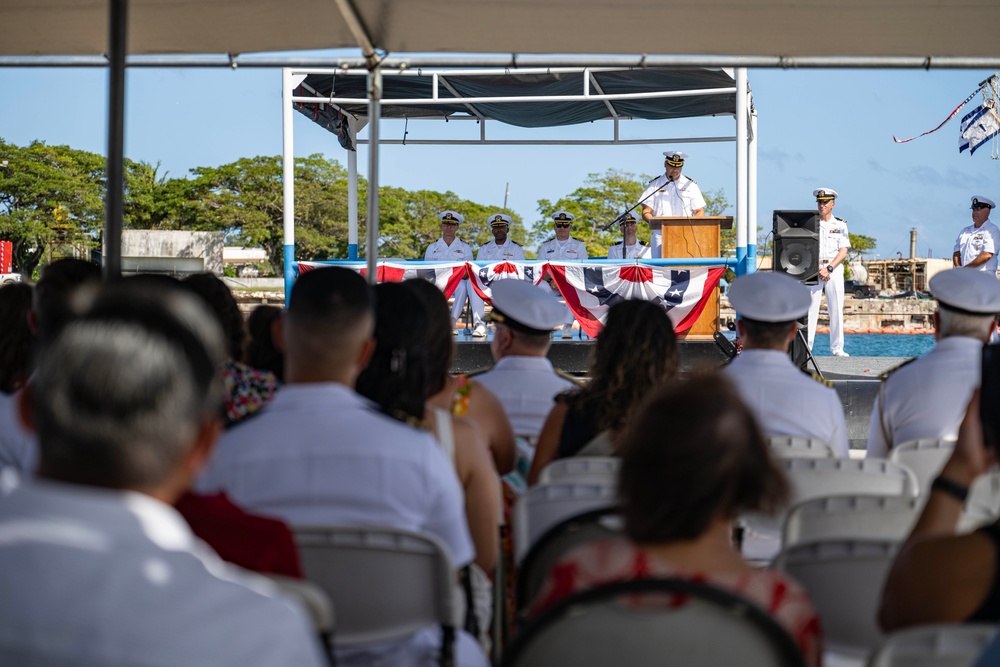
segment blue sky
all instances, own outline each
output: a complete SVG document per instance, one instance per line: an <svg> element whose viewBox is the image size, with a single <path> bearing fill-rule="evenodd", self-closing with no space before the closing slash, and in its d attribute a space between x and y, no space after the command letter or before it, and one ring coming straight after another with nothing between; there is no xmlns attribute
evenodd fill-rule
<svg viewBox="0 0 1000 667"><path fill-rule="evenodd" d="M917 228L919 256L949 257L958 231L970 222L969 201L976 193L1000 201L1000 162L990 159L991 146L983 146L974 157L957 151L959 119L979 100L978 96L938 133L898 146L891 136L910 137L937 126L991 71L833 70L750 70L749 77L759 115L758 225L769 231L773 209L812 209L811 189L825 185L840 192L835 214L847 219L851 231L877 238L880 258L909 252L909 229ZM127 85L126 154L133 159L162 164L160 169L175 177L187 175L189 168L222 164L245 156L281 154L280 70L178 69L137 69L129 71ZM449 190L479 203L503 205L505 183L510 182L509 206L527 221L536 221L538 199L557 199L581 185L588 174L614 168L653 175L662 170L662 151L672 147L690 153L685 170L705 189L723 188L735 206L735 146L731 143L581 147L383 146L381 157L380 182L410 189ZM105 152L107 72L87 69L0 68L0 138L22 145L35 139L101 153ZM622 123L622 137L677 137L700 133L729 136L736 132L733 118ZM346 164L345 155L333 136L296 113L295 154L323 153ZM408 138L427 138L447 130L451 136L476 132L474 123L440 123L410 122ZM609 136L610 126L593 125L557 130L576 137ZM541 132L492 126L490 137L538 137ZM402 136L401 121L382 124L382 136ZM360 147L359 169L367 171L366 147Z"/></svg>

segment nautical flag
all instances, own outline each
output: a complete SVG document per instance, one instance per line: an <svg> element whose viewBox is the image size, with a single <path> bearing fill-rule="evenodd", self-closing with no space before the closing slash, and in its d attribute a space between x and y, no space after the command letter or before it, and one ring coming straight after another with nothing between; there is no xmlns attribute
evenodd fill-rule
<svg viewBox="0 0 1000 667"><path fill-rule="evenodd" d="M960 129L959 147L960 153L968 148L971 156L979 146L1000 133L1000 122L994 105L985 103L977 109L963 117Z"/></svg>
<svg viewBox="0 0 1000 667"><path fill-rule="evenodd" d="M462 279L466 277L467 271L467 266L464 262L459 264L451 263L432 264L422 263L419 267L411 266L404 262L379 262L377 266L376 282L399 282L413 278L422 278L435 284L444 294L446 298L450 298L457 288ZM359 272L362 276L366 276L367 266L363 261L356 263L342 263L336 264ZM298 262L300 273L327 265L321 262Z"/></svg>
<svg viewBox="0 0 1000 667"><path fill-rule="evenodd" d="M542 269L545 265L539 266L535 263L507 262L497 262L480 267L472 263L468 264L470 281L477 294L488 303L492 303L491 299L492 295L490 285L497 280L512 279L524 280L536 284L540 278L541 272L537 269ZM536 281L536 274L540 277Z"/></svg>
<svg viewBox="0 0 1000 667"><path fill-rule="evenodd" d="M673 268L667 267L634 265L624 266L550 262L544 267L553 277L567 304L588 336L597 336L603 327L609 308L616 303L628 299L642 299L663 305L677 333L682 333L692 326L706 306L709 297L725 271L724 267Z"/></svg>

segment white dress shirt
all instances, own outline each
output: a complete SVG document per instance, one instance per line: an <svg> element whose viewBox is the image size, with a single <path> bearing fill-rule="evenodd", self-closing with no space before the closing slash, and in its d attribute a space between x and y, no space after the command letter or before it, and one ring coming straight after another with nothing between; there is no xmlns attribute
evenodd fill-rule
<svg viewBox="0 0 1000 667"><path fill-rule="evenodd" d="M282 597L268 581L222 562L205 544L196 539L183 519L174 509L146 495L37 480L15 481L5 473L0 496L0 661L2 665L85 666L183 665L192 667L317 666L326 664L305 612L295 603Z"/></svg>
<svg viewBox="0 0 1000 667"><path fill-rule="evenodd" d="M651 254L650 247L641 241L637 240L634 244L627 246L625 259L644 258L650 258ZM623 242L619 242L609 246L607 259L623 259L622 252Z"/></svg>
<svg viewBox="0 0 1000 667"><path fill-rule="evenodd" d="M38 449L34 434L23 427L20 421L18 404L20 399L20 391L8 395L0 392L0 468L11 467L21 472L30 473L35 470L38 460Z"/></svg>
<svg viewBox="0 0 1000 667"><path fill-rule="evenodd" d="M836 391L811 378L795 366L786 353L773 350L748 349L743 351L725 367L724 372L734 383L740 395L758 420L766 436L802 436L818 439L830 445L837 456L846 458L849 454L846 424L841 401Z"/></svg>
<svg viewBox="0 0 1000 667"><path fill-rule="evenodd" d="M872 408L866 457L887 458L889 448L907 441L922 438L955 438L974 389L980 385L983 341L963 336L950 336L941 340L925 355L899 368L885 378ZM891 442L887 443L882 429L883 424Z"/></svg>
<svg viewBox="0 0 1000 667"><path fill-rule="evenodd" d="M477 261L524 261L525 258L522 247L509 238L502 245L497 245L496 241L492 241L482 246L479 250L476 257Z"/></svg>
<svg viewBox="0 0 1000 667"><path fill-rule="evenodd" d="M516 434L537 436L540 432L544 421L554 405L554 396L577 387L574 382L557 374L547 357L508 356L500 359L489 371L475 375L474 379L495 394L503 405Z"/></svg>
<svg viewBox="0 0 1000 667"><path fill-rule="evenodd" d="M474 257L471 247L466 243L456 237L450 246L441 238L429 245L425 253L425 261L442 261L455 262L472 261Z"/></svg>
<svg viewBox="0 0 1000 667"><path fill-rule="evenodd" d="M542 243L539 249L538 255L538 259L548 261L548 260L571 261L575 260L582 261L588 258L587 248L584 242L571 237L563 241L553 238Z"/></svg>

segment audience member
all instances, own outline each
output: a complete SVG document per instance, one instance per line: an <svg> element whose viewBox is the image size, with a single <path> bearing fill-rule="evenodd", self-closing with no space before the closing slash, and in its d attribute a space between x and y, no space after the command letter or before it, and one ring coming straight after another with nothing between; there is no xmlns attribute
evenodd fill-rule
<svg viewBox="0 0 1000 667"><path fill-rule="evenodd" d="M842 405L836 390L796 368L788 354L788 347L798 334L798 319L806 315L811 302L809 290L798 281L784 274L769 272L759 272L738 277L729 289L729 299L738 316L737 329L742 341L742 351L724 370L757 420L766 436L799 436L817 439L831 446L837 457L848 457L849 451L846 424Z"/></svg>
<svg viewBox="0 0 1000 667"><path fill-rule="evenodd" d="M745 562L730 540L734 518L747 511L775 512L789 500L789 484L773 458L754 418L733 387L719 374L654 388L625 426L617 442L622 461L619 477L619 493L626 538L593 541L575 548L555 565L531 609L533 616L571 593L622 580L664 577L692 579L735 592L751 601L778 620L794 638L810 666L817 667L821 664L820 622L805 590L779 572L756 568Z"/></svg>
<svg viewBox="0 0 1000 667"><path fill-rule="evenodd" d="M997 450L984 442L980 410L994 414L1000 410L1000 405L980 405L979 389L975 389L960 427L955 448L938 476L932 483L923 510L900 549L886 579L878 619L883 630L887 632L917 625L944 623L978 622L993 623L1000 621L1000 519L968 534L958 534L957 528L970 487L977 477L986 472L997 459Z"/></svg>
<svg viewBox="0 0 1000 667"><path fill-rule="evenodd" d="M537 445L528 480L529 484L534 484L543 468L553 460L581 454L608 455L614 453L609 444L620 430L628 423L635 408L644 397L675 374L679 365L678 343L670 320L662 306L643 300L626 300L615 305L609 310L606 323L593 348L589 382L582 388L559 396L544 425Z"/></svg>
<svg viewBox="0 0 1000 667"><path fill-rule="evenodd" d="M499 481L484 439L470 420L454 416L446 409L425 407L432 386L430 377L435 375L433 386L437 386L439 374L448 372L446 368L430 367L429 318L425 305L410 284L382 283L375 288L376 300L375 351L368 365L358 378L357 389L360 394L374 400L388 416L424 427L432 432L454 466L464 492L466 517L475 549L475 559L463 576L470 608L474 613L475 622L466 622L466 629L475 630L481 640L487 636L492 613L492 585L490 581L498 554Z"/></svg>
<svg viewBox="0 0 1000 667"><path fill-rule="evenodd" d="M528 282L517 280L501 280L492 285L493 308L489 319L497 325L490 347L495 363L493 367L471 376L497 396L517 434L537 438L546 417L551 409L555 396L578 386L575 379L555 369L547 357L551 343L552 331L564 323L568 311L566 307Z"/></svg>
<svg viewBox="0 0 1000 667"><path fill-rule="evenodd" d="M229 287L214 274L205 272L191 275L182 280L184 285L202 298L221 326L227 343L228 357L222 369L222 376L226 391L226 400L224 408L224 419L227 427L256 414L271 400L279 385L278 379L273 373L251 367L242 362L246 340L246 330L243 316Z"/></svg>
<svg viewBox="0 0 1000 667"><path fill-rule="evenodd" d="M32 332L28 322L28 316L31 310L32 288L26 283L17 282L4 285L0 288L0 329L0 392L8 395L12 394L23 386L31 372L30 361L32 342Z"/></svg>
<svg viewBox="0 0 1000 667"><path fill-rule="evenodd" d="M73 316L70 304L74 294L83 286L99 284L101 277L100 267L82 260L68 258L57 260L42 269L40 279L33 289L32 307L27 320L36 344L53 339ZM0 393L0 468L10 467L20 472L33 472L38 461L38 448L33 434L23 427L17 415L17 403L23 387L11 395Z"/></svg>
<svg viewBox="0 0 1000 667"><path fill-rule="evenodd" d="M279 517L294 525L385 525L431 533L441 539L456 567L464 567L475 556L464 514L462 491L453 467L430 434L382 414L353 390L357 379L374 352L374 294L363 278L351 270L332 266L303 273L295 283L281 329L287 383L258 416L227 430L198 485L201 491L222 490L247 509ZM408 664L437 649L439 631L429 627L406 642L373 645L348 653L337 651L338 664L370 664L381 659L387 664ZM456 647L458 664L485 664L485 658L470 636L460 633Z"/></svg>
<svg viewBox="0 0 1000 667"><path fill-rule="evenodd" d="M936 344L929 352L898 367L883 377L871 411L866 457L885 458L893 446L919 438L955 438L972 392L980 384L982 347L989 341L1000 306L1000 283L992 273L960 268L939 272L930 279L929 288L939 303L934 318Z"/></svg>
<svg viewBox="0 0 1000 667"><path fill-rule="evenodd" d="M517 452L514 433L503 406L495 395L478 382L465 375L452 376L446 371L440 371L432 376L432 393L427 407L446 409L460 417L465 417L474 423L487 442L498 474L506 474L514 468ZM441 318L440 300L443 296L436 286L422 278L407 282L424 302L430 317L429 346L432 367L436 369L451 369L454 353L454 344L448 332L449 323Z"/></svg>
<svg viewBox="0 0 1000 667"><path fill-rule="evenodd" d="M275 341L283 310L277 306L267 305L259 305L251 312L247 320L248 341L243 361L248 365L259 370L270 371L283 383L284 369L283 355L280 349L276 346Z"/></svg>
<svg viewBox="0 0 1000 667"><path fill-rule="evenodd" d="M148 664L150 660L177 665L321 665L324 661L304 611L277 594L266 581L227 566L198 540L170 505L183 492L208 455L220 429L218 414L222 394L216 371L224 356L219 330L197 300L179 290L136 290L124 285L107 291L84 318L66 325L58 336L47 336L35 377L21 392L21 418L36 431L41 452L38 479L5 477L0 487L0 531L11 539L0 540L0 664Z"/></svg>

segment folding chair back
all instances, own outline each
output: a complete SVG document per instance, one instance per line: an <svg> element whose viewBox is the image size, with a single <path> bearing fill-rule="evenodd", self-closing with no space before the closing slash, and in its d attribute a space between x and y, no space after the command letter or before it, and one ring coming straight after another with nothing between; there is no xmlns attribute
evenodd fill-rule
<svg viewBox="0 0 1000 667"><path fill-rule="evenodd" d="M994 469L978 478L972 485L959 524L959 532L969 532L981 526L994 521L1000 516L1000 471Z"/></svg>
<svg viewBox="0 0 1000 667"><path fill-rule="evenodd" d="M868 667L970 667L997 633L997 626L990 624L950 624L921 626L904 630L888 635L885 641L868 662Z"/></svg>
<svg viewBox="0 0 1000 667"><path fill-rule="evenodd" d="M426 627L438 624L443 628L443 656L452 654L456 613L454 592L455 572L445 546L433 535L386 527L323 526L319 527L295 527L294 531L305 574L309 580L319 585L330 597L337 612L337 625L334 644L344 646L401 640Z"/></svg>
<svg viewBox="0 0 1000 667"><path fill-rule="evenodd" d="M880 645L883 638L877 624L876 617L884 581L899 545L895 541L828 540L823 542L796 545L783 549L772 566L784 572L805 587L822 620L825 646L831 651L854 656L863 656Z"/></svg>
<svg viewBox="0 0 1000 667"><path fill-rule="evenodd" d="M532 545L552 527L564 520L591 510L617 506L617 482L611 478L600 482L579 483L573 482L555 482L537 485L517 499L514 510L513 521L515 561L520 563Z"/></svg>
<svg viewBox="0 0 1000 667"><path fill-rule="evenodd" d="M835 454L831 446L827 443L819 439L802 436L771 436L768 440L772 453L778 458L833 458Z"/></svg>
<svg viewBox="0 0 1000 667"><path fill-rule="evenodd" d="M530 549L519 567L517 579L517 606L520 611L527 608L540 591L552 567L571 550L580 545L597 540L622 537L623 527L622 520L616 508L604 508L578 515L561 522L547 531Z"/></svg>
<svg viewBox="0 0 1000 667"><path fill-rule="evenodd" d="M587 483L591 482L602 483L615 483L620 466L620 459L616 457L580 457L557 458L540 472L539 483L568 482Z"/></svg>
<svg viewBox="0 0 1000 667"><path fill-rule="evenodd" d="M510 667L549 667L553 665L573 665L577 667L603 667L607 665L697 667L716 665L739 665L743 667L802 667L804 661L793 639L777 622L753 604L728 592L699 583L672 579L650 579L615 583L578 593L560 602L519 635L504 657L503 665Z"/></svg>
<svg viewBox="0 0 1000 667"><path fill-rule="evenodd" d="M797 544L833 539L878 540L888 540L901 541L906 537L922 507L920 499L901 496L848 495L816 498L797 503L788 510L783 527L781 544L784 549Z"/></svg>
<svg viewBox="0 0 1000 667"><path fill-rule="evenodd" d="M955 438L927 438L907 441L893 447L889 454L889 460L906 465L914 472L918 482L920 493L925 495L929 490L930 483L943 467L954 448Z"/></svg>

